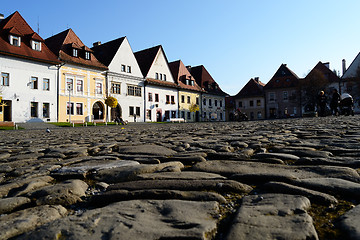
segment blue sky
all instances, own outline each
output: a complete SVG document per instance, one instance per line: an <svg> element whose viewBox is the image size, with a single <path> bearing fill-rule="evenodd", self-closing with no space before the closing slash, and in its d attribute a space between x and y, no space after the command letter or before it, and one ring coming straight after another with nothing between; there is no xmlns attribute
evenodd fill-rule
<svg viewBox="0 0 360 240"><path fill-rule="evenodd" d="M81 0L75 1L14 1L2 0L0 12L6 17L17 10L35 31L40 27L40 36L45 39L71 27L84 43L90 48L95 41L106 42L123 36L127 36L134 52L161 44L170 62L180 59L188 66L204 65L223 90L231 95L235 94L253 77L259 77L262 82L267 83L283 62L300 77L304 77L319 61L330 62L330 68L341 72L341 61L345 58L348 67L360 50L360 32L358 28L360 1L356 0L318 0L304 0L298 1L286 0L256 0L252 1L236 0L185 0L181 1L163 0L137 0L127 1L121 0L85 1Z"/></svg>

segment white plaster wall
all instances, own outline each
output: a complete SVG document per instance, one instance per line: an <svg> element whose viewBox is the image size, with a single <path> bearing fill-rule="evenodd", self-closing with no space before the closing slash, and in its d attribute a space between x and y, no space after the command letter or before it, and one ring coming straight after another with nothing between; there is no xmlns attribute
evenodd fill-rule
<svg viewBox="0 0 360 240"><path fill-rule="evenodd" d="M225 121L225 97L205 93L202 95L201 104L202 107L201 112L202 121ZM210 119L209 117L209 113L214 113L217 115L216 119ZM209 99L211 99L212 105L211 104L212 107L209 106ZM205 106L203 102L205 98L206 100L206 104ZM215 100L217 100L217 105L215 108ZM222 101L222 107L220 107L220 101ZM222 113L222 119L220 119L220 113ZM206 113L206 117L204 117L204 112Z"/></svg>
<svg viewBox="0 0 360 240"><path fill-rule="evenodd" d="M172 76L171 72L164 54L163 51L159 51L146 77L146 78L150 78L155 79L155 74L157 73L166 74L166 81L174 83L174 80Z"/></svg>
<svg viewBox="0 0 360 240"><path fill-rule="evenodd" d="M25 122L31 119L31 114L30 110L31 102L38 102L38 117L44 121L48 120L43 118L42 103L49 103L50 107L50 118L48 119L52 122L57 122L57 67L37 62L4 56L0 56L0 72L4 72L9 73L9 87L5 86L2 88L3 94L3 100L12 100L12 122ZM37 77L38 79L38 89L31 89L29 84L32 76ZM46 78L50 80L50 91L43 91L43 79Z"/></svg>
<svg viewBox="0 0 360 240"><path fill-rule="evenodd" d="M173 88L168 88L159 86L147 85L145 88L146 103L145 110L150 109L152 110L151 115L151 120L152 122L156 122L156 114L157 110L161 110L162 114L162 119L164 119L165 115L165 111L176 111L176 117L178 117L178 90ZM175 104L166 104L166 95L174 96ZM153 99L152 103L148 101L148 93L152 93ZM159 102L155 102L155 93L159 94ZM150 120L145 120L148 121Z"/></svg>

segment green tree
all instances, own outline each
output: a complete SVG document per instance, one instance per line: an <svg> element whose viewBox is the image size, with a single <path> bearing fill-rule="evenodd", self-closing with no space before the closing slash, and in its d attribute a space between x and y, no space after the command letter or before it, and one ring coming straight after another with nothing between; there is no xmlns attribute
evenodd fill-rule
<svg viewBox="0 0 360 240"><path fill-rule="evenodd" d="M301 87L302 102L302 106L305 106L305 111L314 111L317 103L317 98L320 91L324 91L325 92L326 85L328 84L328 81L324 75L321 71L315 69L315 70L309 73L305 78L301 80L300 89Z"/></svg>

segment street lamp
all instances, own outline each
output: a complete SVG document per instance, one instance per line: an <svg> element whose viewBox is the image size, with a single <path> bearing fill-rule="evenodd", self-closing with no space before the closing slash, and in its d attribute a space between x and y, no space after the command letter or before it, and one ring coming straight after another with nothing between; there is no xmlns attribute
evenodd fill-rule
<svg viewBox="0 0 360 240"><path fill-rule="evenodd" d="M69 110L68 109L69 115L69 122L71 125L71 92L72 88L71 84L68 83L69 98L68 108Z"/></svg>

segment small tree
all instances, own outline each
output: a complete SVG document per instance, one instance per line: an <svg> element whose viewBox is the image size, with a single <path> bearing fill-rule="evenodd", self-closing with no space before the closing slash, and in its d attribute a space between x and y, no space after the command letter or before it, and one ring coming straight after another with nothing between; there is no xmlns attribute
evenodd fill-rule
<svg viewBox="0 0 360 240"><path fill-rule="evenodd" d="M189 107L190 112L196 113L195 112L199 111L199 105L192 103L194 104L190 104L192 105Z"/></svg>
<svg viewBox="0 0 360 240"><path fill-rule="evenodd" d="M317 103L317 98L320 91L325 91L325 88L328 82L326 78L323 73L317 70L313 70L315 71L310 72L308 76L302 80L301 79L302 83L300 84L302 97L302 105L307 107L309 111L314 111Z"/></svg>
<svg viewBox="0 0 360 240"><path fill-rule="evenodd" d="M105 103L108 107L107 108L106 107L107 114L106 116L108 122L108 108L109 107L113 108L115 108L118 104L118 103L117 99L111 96L109 96L105 99Z"/></svg>

